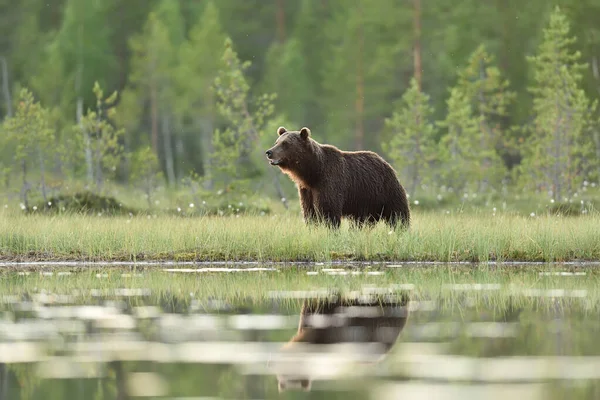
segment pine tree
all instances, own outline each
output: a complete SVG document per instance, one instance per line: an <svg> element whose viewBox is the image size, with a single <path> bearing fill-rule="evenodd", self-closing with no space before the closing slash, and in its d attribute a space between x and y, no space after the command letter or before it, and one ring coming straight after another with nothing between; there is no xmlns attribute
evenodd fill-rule
<svg viewBox="0 0 600 400"><path fill-rule="evenodd" d="M378 133L381 127L381 116L391 113L391 97L394 91L400 91L404 84L402 80L402 66L399 61L403 59L400 55L410 47L410 38L399 36L397 31L405 26L412 26L412 17L402 5L392 0L381 0L374 3L368 0L332 1L332 16L327 19L325 29L327 39L326 44L328 52L323 59L323 95L322 106L326 112L326 122L324 131L329 135L324 139L334 144L359 150L367 148L374 150L379 143ZM407 70L412 70L412 63L408 62L406 66Z"/></svg>
<svg viewBox="0 0 600 400"><path fill-rule="evenodd" d="M191 28L188 39L182 45L179 52L175 79L179 95L176 100L176 110L181 120L189 121L189 129L194 139L190 139L192 145L195 149L199 147L204 175L211 176L210 157L213 151L212 144L212 138L217 122L216 98L212 89L215 78L223 66L221 58L223 53L223 45L226 37L221 26L218 9L213 2L209 1L205 6L196 24ZM210 179L206 181L208 189L213 186Z"/></svg>
<svg viewBox="0 0 600 400"><path fill-rule="evenodd" d="M174 82L174 73L177 60L176 56L178 48L177 44L171 41L178 37L174 29L161 20L161 16L168 21L176 19L178 7L168 10L169 1L160 3L157 11L150 12L142 31L137 35L131 38L130 45L132 51L129 89L137 94L138 101L148 101L150 106L149 116L152 148L155 153L164 155L164 167L169 185L176 183L175 166L172 147L173 141L171 133L175 125L173 107L176 96L176 86ZM162 136L163 152L160 152L159 143L160 136ZM165 15L171 16L167 19Z"/></svg>
<svg viewBox="0 0 600 400"><path fill-rule="evenodd" d="M113 92L109 97L105 98L102 90L98 82L95 82L93 89L96 99L96 105L95 109L89 109L82 119L80 123L74 126L75 130L81 131L82 137L89 137L92 156L92 160L94 167L94 175L95 187L98 192L102 190L104 181L114 176L123 155L121 140L124 135L124 129L115 127L112 122L115 115L115 103L117 99L117 91Z"/></svg>
<svg viewBox="0 0 600 400"><path fill-rule="evenodd" d="M266 65L267 65L264 83L265 91L278 93L277 102L277 108L284 111L294 125L303 126L308 124L304 122L310 120L307 110L307 106L315 94L311 89L311 85L307 75L308 66L301 52L301 48L299 40L293 37L283 43L274 42L268 52Z"/></svg>
<svg viewBox="0 0 600 400"><path fill-rule="evenodd" d="M162 174L156 154L152 150L150 146L146 146L139 149L132 154L132 171L131 175L132 181L144 191L149 207L152 208L152 196L158 184L162 179Z"/></svg>
<svg viewBox="0 0 600 400"><path fill-rule="evenodd" d="M433 175L429 168L437 155L437 150L435 144L435 138L438 128L430 120L434 111L429 103L430 99L428 95L419 90L417 80L413 77L410 81L410 86L401 98L401 102L390 118L385 119L385 128L391 137L389 141L383 144L383 148L389 155L400 176L407 182L407 193L414 198L420 185L433 180Z"/></svg>
<svg viewBox="0 0 600 400"><path fill-rule="evenodd" d="M49 113L40 103L35 101L31 92L27 89L21 89L19 96L19 102L14 116L5 120L3 130L15 145L15 160L21 169L23 185L21 195L24 206L28 209L28 193L32 185L28 180L28 171L30 166L37 164L40 174L40 187L43 199L47 202L46 173L46 159L54 139L54 131L49 124Z"/></svg>
<svg viewBox="0 0 600 400"><path fill-rule="evenodd" d="M555 201L562 201L573 194L584 177L581 152L593 145L589 136L584 134L592 122L590 117L596 108L596 102L590 102L581 86L582 72L587 66L578 62L581 56L579 52L570 50L576 39L570 36L569 22L558 6L550 15L547 27L543 31L543 40L536 55L528 58L533 70L533 85L530 90L534 96L533 105L533 121L529 143L523 147L524 158L521 167L523 182L528 186L542 190L546 190Z"/></svg>
<svg viewBox="0 0 600 400"><path fill-rule="evenodd" d="M267 133L264 128L271 126L270 122L274 112L273 104L276 97L274 94L266 94L254 97L250 97L250 87L243 73L252 65L249 61L241 62L233 48L232 41L228 38L225 42L225 48L222 58L224 66L214 81L214 88L217 99L217 108L221 116L227 122L226 129L216 129L213 138L214 151L212 157L212 164L216 172L223 173L225 180L225 189L241 193L248 188L249 179L258 177L261 173L254 164L252 155L257 153L255 150L263 135ZM274 182L279 196L287 207L284 195L279 185L278 176L274 174Z"/></svg>

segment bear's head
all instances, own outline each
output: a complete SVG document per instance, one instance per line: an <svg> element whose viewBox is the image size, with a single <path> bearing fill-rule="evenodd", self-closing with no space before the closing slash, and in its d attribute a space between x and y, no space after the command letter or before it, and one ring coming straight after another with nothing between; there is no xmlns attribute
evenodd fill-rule
<svg viewBox="0 0 600 400"><path fill-rule="evenodd" d="M302 162L306 162L307 154L311 152L311 133L308 127L304 127L298 131L289 131L284 127L279 127L277 131L278 137L273 147L266 151L266 155L271 165L275 165L281 168L292 168Z"/></svg>

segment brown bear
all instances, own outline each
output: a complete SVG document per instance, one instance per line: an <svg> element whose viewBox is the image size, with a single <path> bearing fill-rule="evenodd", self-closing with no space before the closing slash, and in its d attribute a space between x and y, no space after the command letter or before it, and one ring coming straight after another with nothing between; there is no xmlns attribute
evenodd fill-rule
<svg viewBox="0 0 600 400"><path fill-rule="evenodd" d="M279 392L297 389L307 391L311 389L312 377L301 370L302 358L294 360L293 356L299 351L310 351L312 345L331 345L343 343L368 344L377 344L376 348L370 347L366 349L372 353L368 355L378 363L388 354L406 325L409 315L409 296L405 293L382 298L377 296L363 296L357 299L345 299L338 295L325 300L311 299L306 299L303 304L297 333L284 345L279 354L282 358L269 362L269 366L277 375ZM307 370L313 370L314 365L309 364Z"/></svg>
<svg viewBox="0 0 600 400"><path fill-rule="evenodd" d="M353 221L360 227L366 223L371 225L382 219L394 229L399 219L404 227L408 227L410 223L410 208L405 190L400 183L392 166L376 153L369 151L343 151L332 145L321 144L312 139L310 130L305 126L299 131L289 131L284 127L279 127L277 131L279 136L274 146L265 151L271 165L276 165L297 184L304 219L307 223L319 221L325 221L330 227L339 228L342 215Z"/></svg>

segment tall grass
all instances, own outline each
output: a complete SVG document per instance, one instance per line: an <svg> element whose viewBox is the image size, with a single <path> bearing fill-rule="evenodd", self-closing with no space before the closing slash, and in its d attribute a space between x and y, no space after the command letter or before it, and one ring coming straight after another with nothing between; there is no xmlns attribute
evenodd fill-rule
<svg viewBox="0 0 600 400"><path fill-rule="evenodd" d="M551 261L600 260L600 217L596 214L583 217L562 217L552 216L524 217L501 213L480 212L468 214L414 213L412 227L407 231L390 231L383 223L372 229L357 230L344 223L340 231L306 227L300 217L291 215L187 218L173 217L132 217L55 216L0 214L0 250L2 258L20 260L34 259L45 260L169 260L226 261L245 260L268 261L320 261L343 260L392 261Z"/></svg>

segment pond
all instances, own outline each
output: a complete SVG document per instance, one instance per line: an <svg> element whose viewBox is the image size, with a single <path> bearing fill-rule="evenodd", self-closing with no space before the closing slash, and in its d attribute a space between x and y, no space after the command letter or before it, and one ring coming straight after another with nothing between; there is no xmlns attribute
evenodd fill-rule
<svg viewBox="0 0 600 400"><path fill-rule="evenodd" d="M506 399L600 399L600 347L597 340L600 325L599 269L581 264L457 265L420 264L322 265L235 264L195 265L66 265L41 263L26 265L3 265L0 274L0 399L273 399L277 398L350 399Z"/></svg>

